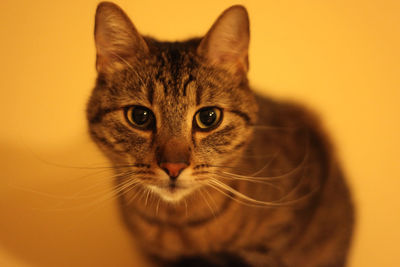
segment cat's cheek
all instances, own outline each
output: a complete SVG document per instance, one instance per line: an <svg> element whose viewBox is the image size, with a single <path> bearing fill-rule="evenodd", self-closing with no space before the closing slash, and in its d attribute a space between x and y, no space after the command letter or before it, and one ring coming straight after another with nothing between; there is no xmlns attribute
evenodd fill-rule
<svg viewBox="0 0 400 267"><path fill-rule="evenodd" d="M194 139L196 146L195 152L198 159L205 161L210 161L210 159L218 161L222 161L223 160L231 157L231 156L235 157L235 154L238 153L244 148L251 138L251 132L243 125L233 122L223 125L214 131L209 133L199 133L194 136Z"/></svg>

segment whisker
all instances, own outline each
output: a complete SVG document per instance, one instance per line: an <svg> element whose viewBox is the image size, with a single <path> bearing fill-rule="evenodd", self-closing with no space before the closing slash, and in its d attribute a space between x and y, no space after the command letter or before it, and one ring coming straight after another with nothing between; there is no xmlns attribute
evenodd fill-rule
<svg viewBox="0 0 400 267"><path fill-rule="evenodd" d="M66 207L60 208L63 206L65 206L66 202L63 202L59 204L55 207L51 209L46 210L49 211L55 211L74 210L81 209L90 208L96 205L97 204L104 202L111 199L115 196L119 194L122 189L117 188L117 189L110 188L103 191L103 192L96 195L96 199L91 202L71 207ZM123 186L129 186L135 183L137 183L137 181L129 181ZM102 196L98 198L97 198L100 194Z"/></svg>
<svg viewBox="0 0 400 267"><path fill-rule="evenodd" d="M199 191L200 194L206 203L214 217L215 217L215 213L208 201L202 191L204 189L200 188Z"/></svg>
<svg viewBox="0 0 400 267"><path fill-rule="evenodd" d="M146 198L146 188L142 187L141 190L140 199L139 197L138 201L142 201L143 198Z"/></svg>
<svg viewBox="0 0 400 267"><path fill-rule="evenodd" d="M223 183L219 181L214 179L210 179L208 183L208 185L219 191L224 193L225 195L229 196L224 190L225 190L240 198L241 199L237 199L242 202L242 204L254 206L275 207L289 206L299 202L300 201L311 196L313 194L319 189L317 188L304 196L293 200L282 202L278 200L276 201L263 201L257 200L247 196L242 193Z"/></svg>
<svg viewBox="0 0 400 267"><path fill-rule="evenodd" d="M156 207L156 215L158 215L160 202L161 198L159 197L158 196L158 201Z"/></svg>
<svg viewBox="0 0 400 267"><path fill-rule="evenodd" d="M204 190L205 192L208 196L213 204L215 208L216 210L217 208L217 204L216 204L214 199L210 193L209 194L208 190Z"/></svg>
<svg viewBox="0 0 400 267"><path fill-rule="evenodd" d="M120 168L131 167L133 166L129 164L125 165L120 165L112 166L109 164L105 164L108 166L84 166L70 165L54 162L45 159L41 156L35 152L28 146L26 147L35 158L45 164L50 165L56 167L72 169L82 169L86 170L95 169L111 169ZM98 165L96 164L91 164L94 165Z"/></svg>
<svg viewBox="0 0 400 267"><path fill-rule="evenodd" d="M284 174L276 176L265 176L267 177L261 176L253 176L241 175L227 172L223 171L221 173L233 176L238 178L253 179L258 179L270 181L277 180L279 180L290 177L292 175L305 166L303 166L306 162L306 158L305 156L301 163L298 164L298 165L288 172Z"/></svg>
<svg viewBox="0 0 400 267"><path fill-rule="evenodd" d="M95 181L99 181L99 179L109 179L115 176L114 175L109 169L100 169L102 170L95 171L91 173L81 176L76 177L72 177L72 178L65 181L65 184L73 182L81 181L86 180L92 177L94 177ZM100 176L100 175L104 175L105 176Z"/></svg>
<svg viewBox="0 0 400 267"><path fill-rule="evenodd" d="M187 201L188 200L184 199L185 211L185 215L187 218L188 214L188 206Z"/></svg>
<svg viewBox="0 0 400 267"><path fill-rule="evenodd" d="M280 126L263 125L251 125L251 127L257 130L295 130L300 129L300 127Z"/></svg>
<svg viewBox="0 0 400 267"><path fill-rule="evenodd" d="M119 175L112 175L111 177L109 176L101 177L101 179L97 179L100 177L96 177L96 183L88 187L83 190L76 192L72 195L64 196L46 192L41 191L26 187L14 184L8 183L9 186L19 190L36 194L41 196L63 200L74 200L92 198L102 194L109 190L106 190L87 195L80 195L84 192L86 192L98 187L105 185L103 182L107 180L109 180L118 176ZM125 175L130 175L129 173ZM97 174L99 173L94 173ZM90 174L93 175L95 174Z"/></svg>
<svg viewBox="0 0 400 267"><path fill-rule="evenodd" d="M132 171L129 172L121 174L118 174L106 177L105 178L110 181L113 179L118 178L123 178L131 176L131 175L135 173ZM100 182L89 187L84 189L84 190L79 191L74 194L73 197L77 197L81 195L84 192L86 192L93 189L98 187L101 186ZM85 196L87 197L91 197L90 194L89 196ZM97 194L97 195L102 193L101 192ZM96 195L91 195L94 196Z"/></svg>
<svg viewBox="0 0 400 267"><path fill-rule="evenodd" d="M225 174L215 173L213 177L216 178L224 179L237 180L244 181L261 184L270 186L271 187L275 189L276 189L282 193L283 191L283 189L269 181L264 181L259 178L252 179L251 177L247 178L233 177Z"/></svg>
<svg viewBox="0 0 400 267"><path fill-rule="evenodd" d="M150 193L152 193L150 188L146 188L147 194L146 193L145 206L147 207L148 200Z"/></svg>
<svg viewBox="0 0 400 267"><path fill-rule="evenodd" d="M229 198L240 204L247 206L255 207L259 207L262 205L258 205L247 203L241 200L236 198L231 195L220 189L216 186L207 183L206 185L209 186L215 190L219 192Z"/></svg>
<svg viewBox="0 0 400 267"><path fill-rule="evenodd" d="M124 181L122 182L118 185L113 188L109 188L107 189L92 195L91 197L103 196L104 197L98 199L101 203L103 198L104 199L104 201L114 198L118 197L120 194L125 188L136 184L140 182L135 179L129 179L131 180ZM113 175L113 178L122 178L129 177L132 173L133 175L134 171L130 171L125 173ZM81 191L74 194L74 198L78 196L83 192L87 191L89 189L86 189ZM88 205L82 205L81 208L88 206L88 207L92 205ZM65 205L66 202L59 204L59 206ZM98 202L94 201L91 203L95 204Z"/></svg>
<svg viewBox="0 0 400 267"><path fill-rule="evenodd" d="M107 196L99 201L100 202L101 202L115 198L117 198L126 192L123 191L131 186L131 189L134 188L140 184L140 182L135 180L130 180L132 181L128 181L121 185L122 186L117 187L113 190L114 192L107 197ZM94 204L96 204L95 202Z"/></svg>
<svg viewBox="0 0 400 267"><path fill-rule="evenodd" d="M120 187L119 189L115 190L115 189L110 191L110 193L109 193L102 198L92 202L87 205L83 206L83 205L79 207L74 207L77 208L92 208L92 209L85 213L86 214L82 217L80 217L80 219L84 219L89 217L96 209L100 208L100 204L104 204L107 200L112 199L121 195L121 193L127 186L131 186L134 187L138 185L137 182L138 181L127 181L123 184L125 185L124 188Z"/></svg>
<svg viewBox="0 0 400 267"><path fill-rule="evenodd" d="M220 188L232 193L233 194L240 198L249 202L250 203L255 204L259 206L279 206L281 205L274 202L269 202L257 200L249 197L236 190L229 186L219 181L214 179L210 179L210 183L214 184L216 186L220 187Z"/></svg>
<svg viewBox="0 0 400 267"><path fill-rule="evenodd" d="M283 201L288 198L301 187L302 183L306 176L305 174L306 174L305 170L303 170L303 173L301 177L296 183L290 190L289 192L288 192L283 196L279 199L279 201Z"/></svg>
<svg viewBox="0 0 400 267"><path fill-rule="evenodd" d="M276 151L270 160L260 169L254 173L249 176L253 176L253 177L258 175L262 173L265 169L269 167L274 160L276 159L280 152L280 150Z"/></svg>
<svg viewBox="0 0 400 267"><path fill-rule="evenodd" d="M127 202L128 205L133 202L136 198L137 196L138 198L139 193L143 193L144 190L143 187L141 188L142 190L138 192L134 192L134 193ZM142 183L138 182L139 183L135 184L130 188L129 187L129 191L132 191ZM129 192L122 192L126 194L127 193Z"/></svg>
<svg viewBox="0 0 400 267"><path fill-rule="evenodd" d="M124 182L112 189L110 193L106 195L102 198L98 199L101 203L102 201L102 199L107 200L120 196L120 193L127 188L133 185L139 184L140 182L134 179L130 180L128 180Z"/></svg>

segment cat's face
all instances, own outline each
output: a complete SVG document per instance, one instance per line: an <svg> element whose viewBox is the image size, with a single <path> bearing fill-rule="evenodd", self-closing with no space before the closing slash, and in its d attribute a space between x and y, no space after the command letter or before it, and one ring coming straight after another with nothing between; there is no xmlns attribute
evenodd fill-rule
<svg viewBox="0 0 400 267"><path fill-rule="evenodd" d="M244 9L239 7L232 8L222 14L206 36L202 39L195 39L179 43L161 43L149 38L141 37L124 13L114 5L107 3L99 6L96 17L96 34L98 81L88 105L89 126L92 137L113 163L117 172L124 174L122 179L129 179L157 193L166 201L177 201L216 178L216 173L226 171L226 167L233 166L252 136L251 124L255 122L257 109L253 96L249 90L246 77L247 65L248 28L247 14Z"/></svg>

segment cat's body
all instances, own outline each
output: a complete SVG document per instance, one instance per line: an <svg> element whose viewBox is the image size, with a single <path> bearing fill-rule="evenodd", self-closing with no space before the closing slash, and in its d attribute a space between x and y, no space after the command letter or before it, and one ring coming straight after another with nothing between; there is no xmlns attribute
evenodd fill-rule
<svg viewBox="0 0 400 267"><path fill-rule="evenodd" d="M251 207L238 203L215 190L194 195L185 202L178 204L161 204L150 197L147 204L145 194L137 198L138 202L126 204L132 196L128 194L121 198L121 208L125 220L133 234L153 259L161 258L173 261L181 256L189 257L199 255L213 258L220 253L225 257L230 254L238 256L251 266L343 266L345 261L351 235L353 217L349 194L336 161L331 155L332 151L321 132L315 129L317 125L312 116L299 107L289 104L278 103L259 98L264 116L258 123L271 126L264 140L253 141L249 146L249 151L245 155L262 155L267 147L277 153L283 153L277 161L270 159L277 154L262 159L270 168L257 176L276 177L275 185L284 186L285 194L294 188L300 180L301 184L289 198L294 200L308 196L294 204L268 208L264 207ZM276 189L247 181L224 181L242 193L261 200L276 200L280 197ZM259 170L262 166L256 157L244 157L248 170ZM310 144L305 143L304 129ZM319 190L311 195L312 190ZM245 169L242 162L241 169Z"/></svg>
<svg viewBox="0 0 400 267"><path fill-rule="evenodd" d="M204 38L172 43L141 37L123 12L113 4L104 3L99 6L96 19L96 42L98 54L97 64L99 75L97 84L88 106L88 117L92 137L113 163L117 174L116 191L121 192L120 205L124 220L143 252L158 265L201 266L344 266L352 232L353 212L349 193L330 145L313 115L298 105L278 102L255 95L250 91L246 76L247 64L248 31L247 12L241 7L234 7L224 12Z"/></svg>

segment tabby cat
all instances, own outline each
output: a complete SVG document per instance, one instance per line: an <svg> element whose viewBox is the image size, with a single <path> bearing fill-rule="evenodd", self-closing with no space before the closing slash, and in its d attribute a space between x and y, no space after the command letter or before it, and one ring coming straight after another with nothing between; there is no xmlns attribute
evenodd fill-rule
<svg viewBox="0 0 400 267"><path fill-rule="evenodd" d="M91 137L109 159L116 173L115 190L119 196L119 204L124 221L151 264L161 266L344 266L351 238L353 225L353 211L350 194L330 145L315 116L300 105L277 101L256 95L249 87L247 78L248 64L249 24L247 10L242 6L233 6L222 13L205 36L180 42L162 42L149 37L141 36L125 13L113 3L103 2L98 5L95 21L95 39L97 51L97 82L87 107L87 114Z"/></svg>

